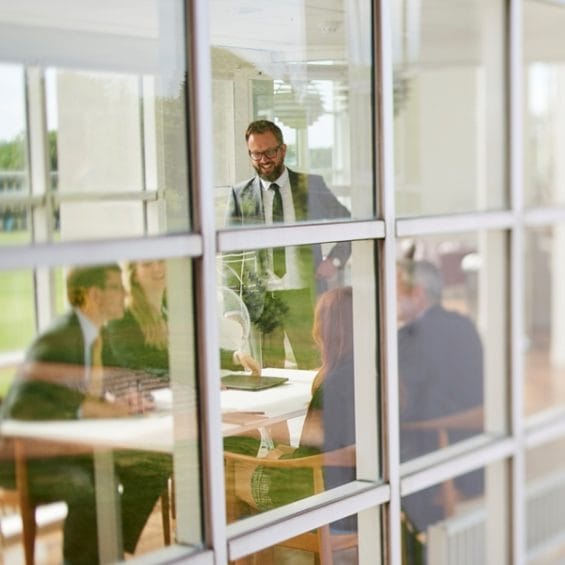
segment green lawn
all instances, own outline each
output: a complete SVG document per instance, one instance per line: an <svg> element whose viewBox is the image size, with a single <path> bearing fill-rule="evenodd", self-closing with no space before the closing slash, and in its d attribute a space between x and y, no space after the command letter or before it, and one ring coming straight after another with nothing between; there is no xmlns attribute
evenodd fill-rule
<svg viewBox="0 0 565 565"><path fill-rule="evenodd" d="M22 351L26 349L36 334L35 323L35 307L33 274L31 270L0 271L0 354L9 352ZM27 244L30 240L30 233L23 231L17 232L0 232L0 246L14 246ZM55 273L56 301L56 312L62 312L66 306L64 295L64 284L62 274L62 269L57 269ZM0 399L4 396L12 380L16 370L15 366L0 367Z"/></svg>
<svg viewBox="0 0 565 565"><path fill-rule="evenodd" d="M0 246L12 245L21 244L28 244L31 240L31 232L22 230L23 231L14 231L8 232L0 231Z"/></svg>
<svg viewBox="0 0 565 565"><path fill-rule="evenodd" d="M1 369L0 370L0 399L5 396L12 381L15 373L16 367L6 367Z"/></svg>
<svg viewBox="0 0 565 565"><path fill-rule="evenodd" d="M0 353L25 349L35 335L35 309L33 273L29 270L0 271ZM20 231L18 232L0 232L0 246L16 245L28 243L30 237L28 232ZM61 269L57 269L55 273L56 303L56 310L59 314L66 306L64 295L64 286Z"/></svg>
<svg viewBox="0 0 565 565"><path fill-rule="evenodd" d="M0 275L0 352L4 352L18 350L26 347L35 334L35 324L33 290L33 278L31 273L27 271L2 271Z"/></svg>

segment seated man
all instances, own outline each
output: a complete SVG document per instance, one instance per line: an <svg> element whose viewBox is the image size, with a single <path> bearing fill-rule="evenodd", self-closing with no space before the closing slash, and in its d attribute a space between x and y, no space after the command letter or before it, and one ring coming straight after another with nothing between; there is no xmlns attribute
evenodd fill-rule
<svg viewBox="0 0 565 565"><path fill-rule="evenodd" d="M126 397L117 400L105 396L101 356L104 327L108 321L123 316L124 293L119 265L73 268L67 275L67 296L72 309L58 319L32 343L2 406L1 417L25 420L71 420L75 419L123 416L150 408L143 397L132 402ZM44 445L45 450L27 459L27 467L30 501L34 505L64 500L68 508L64 529L63 557L66 564L83 563L98 563L98 548L93 458L87 450L64 452L62 445L55 457L47 454L53 446ZM171 471L171 457L158 454L128 451L115 454L115 469L121 485L121 503L124 549L133 552L145 523L159 496L165 488ZM15 482L15 466L3 464L0 473L0 483L11 487ZM9 442L4 442L4 448L10 448Z"/></svg>

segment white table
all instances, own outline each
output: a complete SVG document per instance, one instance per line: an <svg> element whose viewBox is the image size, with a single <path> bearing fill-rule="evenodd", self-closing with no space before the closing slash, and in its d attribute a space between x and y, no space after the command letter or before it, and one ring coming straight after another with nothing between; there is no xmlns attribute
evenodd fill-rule
<svg viewBox="0 0 565 565"><path fill-rule="evenodd" d="M5 437L39 440L56 444L69 444L87 446L94 451L100 558L102 563L114 562L122 558L120 518L115 494L117 490L113 468L113 449L134 449L172 453L176 441L180 438L173 433L173 400L170 388L154 392L157 408L155 412L140 416L115 419L105 419L50 421L31 421L5 420L0 423L0 433ZM286 376L290 380L283 385L259 391L221 390L221 409L229 421L222 424L224 436L286 420L304 416L311 397L311 385L316 372L284 369L269 369L262 372L268 376ZM227 416L234 413L247 413L262 412L247 423L235 423ZM197 438L197 429L184 429L179 433ZM186 410L195 410L197 406L188 406Z"/></svg>
<svg viewBox="0 0 565 565"><path fill-rule="evenodd" d="M127 449L139 449L147 451L172 452L175 439L173 433L172 393L169 388L153 391L158 409L154 412L139 416L125 418L46 421L33 421L5 420L0 423L2 436L44 440L62 444L66 443L84 445L94 448ZM285 376L289 378L288 383L259 391L221 390L221 409L229 421L228 414L262 412L252 423L246 424L227 421L222 424L223 432L225 436L304 415L311 397L311 387L315 372L283 369L270 369L263 372L269 376ZM196 430L186 430L192 437L196 437ZM186 408L195 410L196 406L190 406Z"/></svg>

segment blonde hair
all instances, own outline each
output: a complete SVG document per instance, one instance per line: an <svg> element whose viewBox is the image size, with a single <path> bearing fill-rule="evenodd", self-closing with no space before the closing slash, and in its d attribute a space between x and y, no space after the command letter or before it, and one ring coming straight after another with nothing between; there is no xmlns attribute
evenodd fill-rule
<svg viewBox="0 0 565 565"><path fill-rule="evenodd" d="M138 323L144 336L145 344L163 350L168 347L168 331L167 322L161 310L156 310L149 302L142 287L137 280L135 270L136 266L136 262L132 262L127 265L129 293L125 303Z"/></svg>

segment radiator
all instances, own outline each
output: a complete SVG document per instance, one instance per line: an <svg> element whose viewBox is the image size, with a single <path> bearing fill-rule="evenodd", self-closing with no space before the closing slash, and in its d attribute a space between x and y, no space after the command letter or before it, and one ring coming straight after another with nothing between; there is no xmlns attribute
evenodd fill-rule
<svg viewBox="0 0 565 565"><path fill-rule="evenodd" d="M527 553L528 563L556 552L560 547L562 556L559 563L565 563L564 553L565 547L565 474L561 471L540 478L529 483L526 488Z"/></svg>
<svg viewBox="0 0 565 565"><path fill-rule="evenodd" d="M429 564L438 565L476 565L484 562L486 542L485 537L486 512L484 507L478 507L461 514L440 522L428 528L428 542L427 547Z"/></svg>
<svg viewBox="0 0 565 565"><path fill-rule="evenodd" d="M528 483L526 487L526 533L527 563L533 564L539 562L565 565L565 473L557 472ZM486 511L484 507L477 506L461 514L440 522L428 528L427 537L428 563L435 565L474 565L485 562L486 552Z"/></svg>

